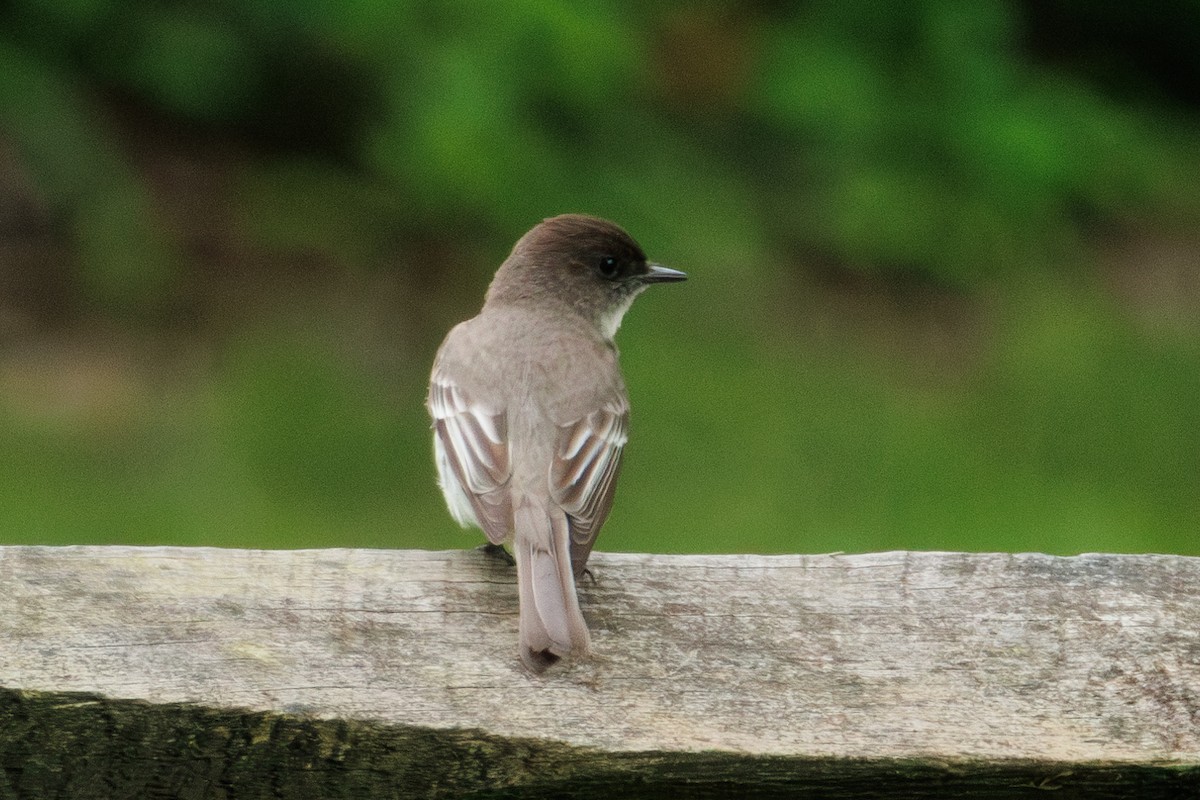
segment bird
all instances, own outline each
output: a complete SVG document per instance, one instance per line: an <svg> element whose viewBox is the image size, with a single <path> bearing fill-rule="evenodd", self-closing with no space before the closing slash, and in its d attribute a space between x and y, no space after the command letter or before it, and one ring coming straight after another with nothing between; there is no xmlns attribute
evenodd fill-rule
<svg viewBox="0 0 1200 800"><path fill-rule="evenodd" d="M651 284L685 281L686 273L649 261L640 245L619 225L591 215L565 214L544 219L519 239L492 279L479 314L451 328L435 356L426 404L431 417L438 482L452 517L461 525L480 527L495 551L511 543L517 574L519 609L518 632L520 661L537 674L564 658L582 658L591 654L590 636L575 590L597 537L611 510L629 428L630 405L613 338L633 300Z"/></svg>

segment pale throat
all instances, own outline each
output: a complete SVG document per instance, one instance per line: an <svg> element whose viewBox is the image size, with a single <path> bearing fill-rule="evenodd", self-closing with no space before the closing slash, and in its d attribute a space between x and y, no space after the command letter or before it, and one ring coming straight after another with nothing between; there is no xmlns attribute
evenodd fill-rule
<svg viewBox="0 0 1200 800"><path fill-rule="evenodd" d="M641 290L641 288L631 293L619 303L602 313L598 321L599 327L605 339L609 341L613 340L624 316Z"/></svg>

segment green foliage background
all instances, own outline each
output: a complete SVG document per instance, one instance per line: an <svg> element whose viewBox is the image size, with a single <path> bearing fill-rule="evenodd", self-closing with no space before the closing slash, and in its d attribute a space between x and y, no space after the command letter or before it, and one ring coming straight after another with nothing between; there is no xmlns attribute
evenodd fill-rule
<svg viewBox="0 0 1200 800"><path fill-rule="evenodd" d="M657 260L689 270L693 280L640 299L619 336L635 411L622 488L600 548L663 551L816 551L900 548L1200 552L1200 107L1200 3L1175 0L1150 13L1126 4L960 0L662 3L500 0L496 2L7 0L0 16L0 542L206 543L233 547L468 546L479 537L454 530L434 485L423 396L431 356L445 329L476 310L490 274L518 236L545 215L580 210L619 220Z"/></svg>

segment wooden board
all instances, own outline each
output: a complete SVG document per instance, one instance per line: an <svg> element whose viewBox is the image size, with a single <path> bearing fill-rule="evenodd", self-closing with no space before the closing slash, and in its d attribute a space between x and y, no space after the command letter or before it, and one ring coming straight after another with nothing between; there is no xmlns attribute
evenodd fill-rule
<svg viewBox="0 0 1200 800"><path fill-rule="evenodd" d="M593 636L594 658L531 676L516 658L516 586L511 568L476 551L452 552L354 550L253 551L200 548L0 547L0 677L9 721L72 706L58 693L88 693L77 708L113 700L141 700L148 714L192 703L183 716L207 713L317 725L324 719L377 731L418 729L444 736L574 750L626 759L657 754L695 765L769 758L852 773L866 763L924 770L1007 774L1009 784L1057 788L1103 774L1113 779L1200 781L1200 558L1161 556L911 553L803 556L667 556L596 553L580 596ZM14 752L0 731L0 754ZM504 785L531 785L526 774Z"/></svg>

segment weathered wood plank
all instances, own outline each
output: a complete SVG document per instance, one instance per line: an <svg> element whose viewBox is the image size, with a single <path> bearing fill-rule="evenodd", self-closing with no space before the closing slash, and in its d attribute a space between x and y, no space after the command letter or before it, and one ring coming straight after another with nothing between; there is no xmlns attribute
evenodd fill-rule
<svg viewBox="0 0 1200 800"><path fill-rule="evenodd" d="M777 787L840 786L838 796L888 775L897 787L913 776L937 773L937 781L1001 779L1007 788L1091 787L1087 791L1174 788L1200 781L1200 559L1162 556L905 553L811 556L668 556L596 554L580 594L596 657L532 677L516 659L516 591L511 569L477 552L327 550L291 552L127 547L9 548L0 551L0 686L21 690L0 696L0 717L9 729L47 714L68 728L95 711L119 729L125 713L216 716L218 730L260 730L264 749L291 726L308 731L318 761L340 751L339 765L361 758L363 741L375 741L370 752L394 752L413 736L456 742L462 753L500 752L494 763L542 764L544 772L460 785L442 774L439 792L557 784L564 774L544 766L570 750L568 774L640 776L630 786L673 771L718 784L736 774L758 775ZM0 760L11 771L17 741L0 734ZM41 693L96 694L70 701ZM110 703L109 697L144 701L152 706ZM160 730L143 718L137 731ZM0 799L10 796L0 771ZM379 742L399 735L390 751Z"/></svg>

